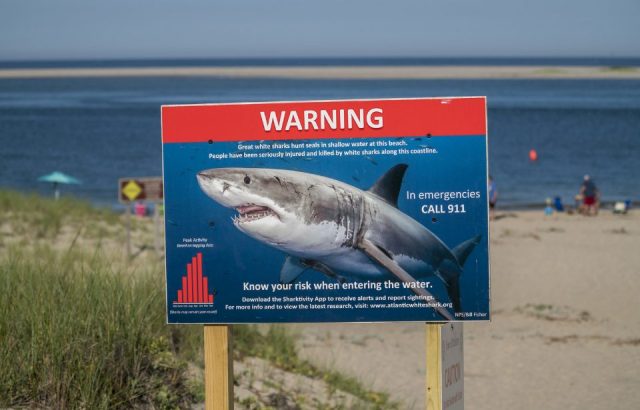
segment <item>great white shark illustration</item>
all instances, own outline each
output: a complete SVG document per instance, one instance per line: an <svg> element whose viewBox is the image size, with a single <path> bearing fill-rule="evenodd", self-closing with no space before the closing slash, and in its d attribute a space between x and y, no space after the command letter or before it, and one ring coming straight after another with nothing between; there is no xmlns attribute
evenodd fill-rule
<svg viewBox="0 0 640 410"><path fill-rule="evenodd" d="M206 195L223 206L236 209L239 214L232 219L235 227L255 239L278 249L288 254L280 274L280 282L293 283L305 270L314 269L340 281L346 280L343 275L365 280L382 281L393 277L410 285L425 277L435 275L444 282L452 305L456 312L461 311L459 280L466 260L480 240L480 236L474 237L451 249L427 228L398 209L397 201L407 164L398 164L385 173L369 190L365 191L340 181L314 174L288 170L259 168L218 168L201 171L197 176L198 183ZM452 314L441 306L434 308L444 319L453 320ZM409 286L414 293L431 298L429 291L421 287Z"/></svg>

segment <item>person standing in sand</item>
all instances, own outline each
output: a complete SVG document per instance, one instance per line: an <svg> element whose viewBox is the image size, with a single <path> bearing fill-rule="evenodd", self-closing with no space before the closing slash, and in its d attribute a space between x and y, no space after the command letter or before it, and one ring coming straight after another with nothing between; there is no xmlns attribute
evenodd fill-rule
<svg viewBox="0 0 640 410"><path fill-rule="evenodd" d="M581 186L579 195L582 197L583 202L581 212L587 215L597 215L599 206L599 192L594 182L589 175L585 175Z"/></svg>
<svg viewBox="0 0 640 410"><path fill-rule="evenodd" d="M494 181L492 177L493 176L489 176L488 186L489 208L489 214L490 220L494 219L495 206L497 201L498 193L495 182Z"/></svg>

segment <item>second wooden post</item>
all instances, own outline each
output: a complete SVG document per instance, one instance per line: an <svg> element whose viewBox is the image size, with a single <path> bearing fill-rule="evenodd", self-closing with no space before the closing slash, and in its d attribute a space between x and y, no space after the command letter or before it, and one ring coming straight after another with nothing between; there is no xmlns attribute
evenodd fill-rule
<svg viewBox="0 0 640 410"><path fill-rule="evenodd" d="M233 408L233 370L232 337L231 327L228 325L204 325L204 332L205 383L205 410L228 410Z"/></svg>

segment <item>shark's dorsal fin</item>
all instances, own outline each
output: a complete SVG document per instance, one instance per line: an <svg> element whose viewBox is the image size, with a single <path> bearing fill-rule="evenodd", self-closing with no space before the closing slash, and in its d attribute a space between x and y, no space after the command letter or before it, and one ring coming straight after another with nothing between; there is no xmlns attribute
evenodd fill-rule
<svg viewBox="0 0 640 410"><path fill-rule="evenodd" d="M390 169L376 181L372 187L368 191L374 194L395 207L397 207L397 201L404 175L408 165L404 164L398 164Z"/></svg>

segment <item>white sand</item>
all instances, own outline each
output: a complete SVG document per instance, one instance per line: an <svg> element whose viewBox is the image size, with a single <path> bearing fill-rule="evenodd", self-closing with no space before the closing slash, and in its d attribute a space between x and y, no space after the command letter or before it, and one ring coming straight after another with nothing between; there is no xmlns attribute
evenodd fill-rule
<svg viewBox="0 0 640 410"><path fill-rule="evenodd" d="M640 79L640 69L632 67L613 68L609 67L543 66L375 66L279 67L244 67L191 67L73 68L0 69L0 79L21 78L109 77L178 77L203 76L241 78L286 78L309 79Z"/></svg>
<svg viewBox="0 0 640 410"><path fill-rule="evenodd" d="M624 216L604 212L596 218L566 215L546 217L540 212L521 212L509 214L491 224L492 288L493 322L465 324L465 404L467 409L640 409L640 211ZM387 391L407 408L424 409L425 325L411 324L300 325L296 328L303 336L300 344L303 355L317 363L333 367L358 377L375 388Z"/></svg>

